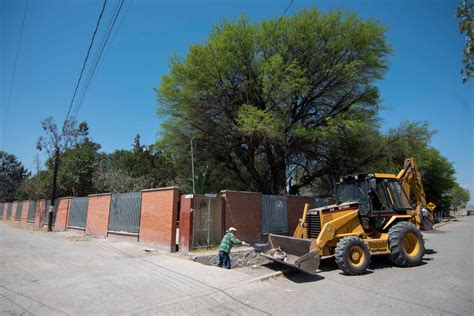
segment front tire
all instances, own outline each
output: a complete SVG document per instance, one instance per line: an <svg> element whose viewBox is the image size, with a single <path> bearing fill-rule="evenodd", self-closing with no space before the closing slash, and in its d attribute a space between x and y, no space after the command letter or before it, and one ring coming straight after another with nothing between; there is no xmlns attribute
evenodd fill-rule
<svg viewBox="0 0 474 316"><path fill-rule="evenodd" d="M335 260L338 266L345 274L350 275L359 275L364 274L370 263L370 252L367 246L361 238L350 236L351 237L346 237L340 240L337 245L335 251Z"/></svg>
<svg viewBox="0 0 474 316"><path fill-rule="evenodd" d="M415 266L421 264L425 251L423 236L418 228L413 224L409 222L400 222L389 228L389 247L391 252L390 259L395 265L405 267Z"/></svg>

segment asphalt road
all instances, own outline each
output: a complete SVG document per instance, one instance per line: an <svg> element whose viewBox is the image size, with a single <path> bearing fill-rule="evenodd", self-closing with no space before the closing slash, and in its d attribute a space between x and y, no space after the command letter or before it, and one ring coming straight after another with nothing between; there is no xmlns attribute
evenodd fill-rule
<svg viewBox="0 0 474 316"><path fill-rule="evenodd" d="M411 268L398 268L391 265L388 259L383 257L373 258L370 273L354 277L342 275L331 259L323 261L317 276L311 276L300 273L291 273L269 278L260 278L281 267L273 265L252 269L248 268L228 270L211 267L185 260L176 255L168 255L157 252L145 252L142 245L119 240L78 238L68 233L48 233L12 227L8 224L0 223L0 313L7 315L28 315L153 314L206 314L247 315L274 314L278 315L299 314L387 314L432 315L447 314L474 315L473 296L473 237L474 217L463 217L440 228L437 232L424 234L428 251L423 265Z"/></svg>

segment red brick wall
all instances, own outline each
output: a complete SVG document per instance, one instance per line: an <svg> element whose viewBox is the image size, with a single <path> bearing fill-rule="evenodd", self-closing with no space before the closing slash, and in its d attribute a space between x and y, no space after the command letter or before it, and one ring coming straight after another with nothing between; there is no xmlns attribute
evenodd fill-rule
<svg viewBox="0 0 474 316"><path fill-rule="evenodd" d="M22 224L26 224L27 222L27 218L29 205L29 201L27 200L25 201L23 201L23 205L21 217L21 222Z"/></svg>
<svg viewBox="0 0 474 316"><path fill-rule="evenodd" d="M15 222L16 215L17 203L18 202L13 202L12 209L11 213L10 222Z"/></svg>
<svg viewBox="0 0 474 316"><path fill-rule="evenodd" d="M106 237L108 229L110 208L111 200L111 194L107 193L106 194L90 195L89 196L87 215L85 232L92 235L102 237Z"/></svg>
<svg viewBox="0 0 474 316"><path fill-rule="evenodd" d="M34 226L37 227L42 227L43 225L44 210L46 205L46 200L42 199L43 200L38 200L36 206L35 222Z"/></svg>
<svg viewBox="0 0 474 316"><path fill-rule="evenodd" d="M139 236L139 241L154 243L172 252L174 252L176 248L176 229L178 202L178 188L174 187L165 188L146 190L142 191L142 199Z"/></svg>
<svg viewBox="0 0 474 316"><path fill-rule="evenodd" d="M57 201L58 204L56 217L55 222L54 230L57 231L65 231L67 226L68 217L71 198L67 197L63 198L59 198Z"/></svg>
<svg viewBox="0 0 474 316"><path fill-rule="evenodd" d="M192 211L193 203L194 199L190 197L193 195L182 195L181 198L180 216L179 227L179 250L185 252L189 251L192 247L192 235L193 215Z"/></svg>
<svg viewBox="0 0 474 316"><path fill-rule="evenodd" d="M304 208L304 204L307 203L309 204L311 209L313 207L314 199L310 197L305 197L290 195L288 195L288 234L292 235L299 222L299 220L302 216Z"/></svg>
<svg viewBox="0 0 474 316"><path fill-rule="evenodd" d="M262 237L261 233L262 225L261 194L253 192L222 191L221 194L225 201L225 228L227 229L232 226L237 229L237 237L249 243L261 242Z"/></svg>

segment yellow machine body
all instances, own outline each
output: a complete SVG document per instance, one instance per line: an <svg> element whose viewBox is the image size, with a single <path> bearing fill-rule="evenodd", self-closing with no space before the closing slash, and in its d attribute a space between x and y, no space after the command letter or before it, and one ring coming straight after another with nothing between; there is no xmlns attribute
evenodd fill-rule
<svg viewBox="0 0 474 316"><path fill-rule="evenodd" d="M262 251L262 255L270 259L298 269L311 274L315 274L320 262L320 258L334 255L338 244L344 237L357 237L365 243L371 255L390 254L389 239L389 229L399 222L412 222L419 230L423 221L422 208L427 206L419 173L413 158L405 162L405 168L398 175L379 173L358 175L374 188L368 190L368 200L369 209L363 209L360 202L348 201L313 209L306 204L301 218L293 236L286 236L270 234L266 246ZM417 204L415 208L409 201L410 192L417 196ZM384 198L383 202L375 201L375 192ZM409 247L410 235L405 244ZM285 253L283 257L278 252ZM364 254L362 252L355 257ZM412 247L419 247L417 244Z"/></svg>

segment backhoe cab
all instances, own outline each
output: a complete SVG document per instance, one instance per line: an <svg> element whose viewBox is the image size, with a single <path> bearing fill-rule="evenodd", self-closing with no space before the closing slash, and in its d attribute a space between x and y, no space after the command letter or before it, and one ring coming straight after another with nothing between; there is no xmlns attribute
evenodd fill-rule
<svg viewBox="0 0 474 316"><path fill-rule="evenodd" d="M411 204L396 175L390 174L373 173L347 176L341 179L337 185L336 196L336 204L311 209L306 205L302 217L293 237L270 234L262 255L270 259L290 266L311 274L315 274L321 257L334 256L339 268L345 273L351 275L363 274L368 267L372 255L389 255L393 263L399 266L412 266L420 264L425 253L424 242L420 229L423 214Z"/></svg>

